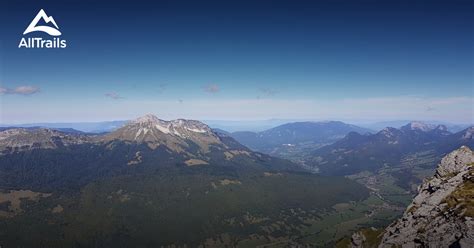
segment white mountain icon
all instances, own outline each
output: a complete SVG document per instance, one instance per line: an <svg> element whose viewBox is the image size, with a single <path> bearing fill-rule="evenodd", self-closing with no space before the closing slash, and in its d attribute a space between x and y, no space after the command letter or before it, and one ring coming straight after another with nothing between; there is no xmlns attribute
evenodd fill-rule
<svg viewBox="0 0 474 248"><path fill-rule="evenodd" d="M41 9L26 29L23 34L24 35L31 32L40 31L45 32L52 36L60 36L61 32L58 30L59 28L52 16L47 16L47 15L43 9ZM56 28L48 26L36 26L41 18L47 23L52 23Z"/></svg>

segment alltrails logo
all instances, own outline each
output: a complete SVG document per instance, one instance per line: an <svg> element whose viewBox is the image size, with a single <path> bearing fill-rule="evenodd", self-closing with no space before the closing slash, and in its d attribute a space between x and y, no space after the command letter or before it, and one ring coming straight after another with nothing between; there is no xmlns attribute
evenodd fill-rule
<svg viewBox="0 0 474 248"><path fill-rule="evenodd" d="M38 32L38 31L46 33L51 36L62 36L58 26L52 16L48 16L42 8L23 33L23 35L34 32ZM52 39L44 39L40 37L32 37L24 38L23 36L17 48L66 48L67 44L66 45L66 40L63 40L59 37L55 37ZM55 26L50 26L38 25L38 21L43 20L45 24L51 24Z"/></svg>

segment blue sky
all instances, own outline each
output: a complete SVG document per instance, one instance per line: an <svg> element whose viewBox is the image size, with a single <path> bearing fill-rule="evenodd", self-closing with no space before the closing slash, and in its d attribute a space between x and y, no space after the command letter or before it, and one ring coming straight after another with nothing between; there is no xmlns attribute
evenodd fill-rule
<svg viewBox="0 0 474 248"><path fill-rule="evenodd" d="M275 118L300 119L389 120L403 119L434 120L468 123L474 123L474 52L473 1L251 1L130 1L20 1L6 0L0 4L0 20L2 24L0 59L0 123L91 121L127 119L152 112L165 119L180 118L236 120L254 120ZM21 49L17 47L23 32L40 8L55 19L68 45L66 49Z"/></svg>

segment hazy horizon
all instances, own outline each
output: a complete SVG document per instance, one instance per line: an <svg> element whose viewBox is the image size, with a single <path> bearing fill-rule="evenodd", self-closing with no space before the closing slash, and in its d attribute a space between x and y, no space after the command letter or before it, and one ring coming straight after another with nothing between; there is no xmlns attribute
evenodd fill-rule
<svg viewBox="0 0 474 248"><path fill-rule="evenodd" d="M130 121L148 114L156 115L160 119L169 121L170 120L181 119L196 120L204 122L221 122L236 123L243 122L241 123L276 122L322 122L339 121L351 124L372 124L390 122L417 122L438 124L470 124L474 124L474 122L458 122L449 120L431 119L367 119L361 118L357 119L335 118L330 119L318 118L276 118L254 119L241 119L237 118L223 119L194 118L176 117L178 118L163 118L159 115L150 111L149 113L141 114L131 118L117 118L107 119L87 120L64 120L42 121L13 122L0 122L1 126L10 125L23 125L42 124L46 123L55 124L82 123L92 123L111 122Z"/></svg>
<svg viewBox="0 0 474 248"><path fill-rule="evenodd" d="M450 131L455 132L459 131L469 126L473 126L473 123L458 123L446 121L432 120L353 120L335 119L331 120L319 119L276 119L254 120L210 120L196 119L214 128L221 129L228 132L247 131L257 132L267 130L284 124L300 122L321 122L340 121L344 123L362 127L375 131L381 130L386 127L393 127L398 128L412 122L420 122L428 124L441 125L439 124L446 125ZM85 132L95 133L114 130L122 126L133 119L110 120L87 122L43 122L21 123L0 123L0 127L35 127L58 128L70 128ZM163 119L167 120L171 119Z"/></svg>

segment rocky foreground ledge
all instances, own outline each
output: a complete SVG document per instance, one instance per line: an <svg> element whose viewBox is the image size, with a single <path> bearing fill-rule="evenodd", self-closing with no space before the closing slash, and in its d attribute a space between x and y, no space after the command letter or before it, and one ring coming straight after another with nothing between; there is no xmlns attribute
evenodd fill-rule
<svg viewBox="0 0 474 248"><path fill-rule="evenodd" d="M426 180L418 189L418 193L401 218L382 231L374 229L362 230L353 234L349 247L377 247L381 248L396 247L474 247L474 152L464 146L445 156L441 161L434 176Z"/></svg>
<svg viewBox="0 0 474 248"><path fill-rule="evenodd" d="M441 160L434 177L424 182L418 189L418 194L414 199L402 217L396 222L387 228L381 242L380 247L392 247L393 245L407 247L474 247L474 153L468 147L464 146L447 155Z"/></svg>

